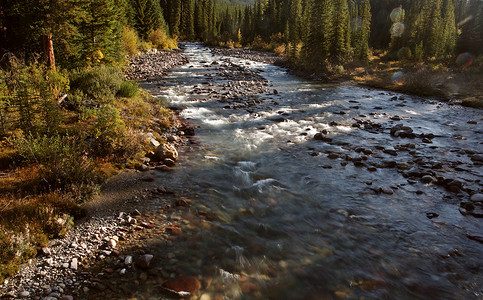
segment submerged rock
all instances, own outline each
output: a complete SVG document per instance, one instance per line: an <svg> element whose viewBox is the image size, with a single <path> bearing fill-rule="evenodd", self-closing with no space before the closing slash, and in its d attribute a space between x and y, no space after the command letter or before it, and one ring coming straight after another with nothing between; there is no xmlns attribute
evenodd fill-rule
<svg viewBox="0 0 483 300"><path fill-rule="evenodd" d="M196 278L192 276L181 276L167 281L162 284L163 288L167 289L174 292L178 293L179 296L188 296L196 292L201 289L201 285L200 281Z"/></svg>

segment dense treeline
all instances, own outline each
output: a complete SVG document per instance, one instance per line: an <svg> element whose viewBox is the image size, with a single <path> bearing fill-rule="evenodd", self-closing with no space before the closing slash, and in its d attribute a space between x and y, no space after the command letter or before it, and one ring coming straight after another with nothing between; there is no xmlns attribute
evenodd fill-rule
<svg viewBox="0 0 483 300"><path fill-rule="evenodd" d="M367 61L369 57L369 49L388 50L390 57L418 60L444 59L457 53L468 52L479 55L483 48L483 2L478 0L390 0L380 1L358 0L258 0L253 6L246 8L241 28L245 43L256 43L259 38L268 44L281 41L286 45L285 53L289 56L297 59L300 64L315 66L330 62L340 63L352 60ZM235 37L234 31L231 37Z"/></svg>

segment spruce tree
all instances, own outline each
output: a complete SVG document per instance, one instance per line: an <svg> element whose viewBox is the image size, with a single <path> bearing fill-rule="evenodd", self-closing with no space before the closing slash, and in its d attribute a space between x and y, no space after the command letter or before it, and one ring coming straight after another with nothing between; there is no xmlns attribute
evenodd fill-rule
<svg viewBox="0 0 483 300"><path fill-rule="evenodd" d="M443 13L442 28L443 29L441 55L443 57L454 53L455 48L456 44L456 36L457 38L455 15L455 10L453 0L446 0Z"/></svg>
<svg viewBox="0 0 483 300"><path fill-rule="evenodd" d="M184 39L190 40L194 39L194 8L193 4L191 0L182 0L181 28L181 34Z"/></svg>
<svg viewBox="0 0 483 300"><path fill-rule="evenodd" d="M350 44L350 28L349 11L348 7L347 0L335 0L334 13L331 17L331 25L333 26L332 37L331 36L332 43L330 49L330 57L334 60L339 63L343 62L347 56L349 50Z"/></svg>
<svg viewBox="0 0 483 300"><path fill-rule="evenodd" d="M130 0L130 4L132 9L132 14L133 26L141 37L146 41L151 31L161 28L166 29L166 25L160 4L157 0Z"/></svg>

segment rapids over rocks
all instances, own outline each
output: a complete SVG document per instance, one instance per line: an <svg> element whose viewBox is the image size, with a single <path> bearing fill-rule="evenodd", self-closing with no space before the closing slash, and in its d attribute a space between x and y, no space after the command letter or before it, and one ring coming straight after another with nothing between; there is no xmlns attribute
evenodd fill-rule
<svg viewBox="0 0 483 300"><path fill-rule="evenodd" d="M168 257L157 266L166 276L183 275L195 276L202 282L200 299L483 299L482 163L483 121L481 111L449 105L437 101L345 84L324 84L306 81L288 74L285 69L247 58L222 56L199 44L187 44L185 52L190 62L176 69L160 82L145 82L144 87L173 107L182 110L181 115L196 127L196 136L192 145L196 151L186 150L174 172L156 174L155 182L190 198L191 206L182 213L191 221L185 228L180 220L183 237L176 241L156 244L156 236L151 236L153 256ZM140 298L155 299L159 296L159 281L148 281L135 292Z"/></svg>

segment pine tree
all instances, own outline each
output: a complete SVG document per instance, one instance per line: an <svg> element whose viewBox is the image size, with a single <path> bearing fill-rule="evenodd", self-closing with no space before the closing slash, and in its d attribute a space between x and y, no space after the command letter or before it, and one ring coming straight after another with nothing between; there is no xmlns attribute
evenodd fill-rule
<svg viewBox="0 0 483 300"><path fill-rule="evenodd" d="M194 6L191 0L182 0L181 28L181 34L184 39L190 40L194 39Z"/></svg>
<svg viewBox="0 0 483 300"><path fill-rule="evenodd" d="M369 0L363 0L360 6L359 13L360 15L361 27L357 36L357 42L355 45L355 57L360 60L367 62L369 59L369 40L371 19L370 4Z"/></svg>
<svg viewBox="0 0 483 300"><path fill-rule="evenodd" d="M335 8L332 0L313 0L311 5L310 24L310 29L306 40L304 43L304 50L305 62L307 65L317 69L325 66L325 61L330 55L330 50L332 46L334 34L333 33L332 18Z"/></svg>
<svg viewBox="0 0 483 300"><path fill-rule="evenodd" d="M350 46L350 28L349 11L348 7L347 0L335 0L334 12L331 24L334 28L332 34L331 40L333 41L330 48L330 57L337 62L343 62L347 56Z"/></svg>
<svg viewBox="0 0 483 300"><path fill-rule="evenodd" d="M165 22L161 7L158 1L154 0L130 0L130 4L132 9L133 26L141 37L146 41L151 31L161 28L166 29L166 22Z"/></svg>
<svg viewBox="0 0 483 300"><path fill-rule="evenodd" d="M442 57L449 54L453 54L455 49L456 43L456 30L455 11L453 3L453 0L446 0L443 14L442 27L443 31L441 44L442 42L441 55Z"/></svg>
<svg viewBox="0 0 483 300"><path fill-rule="evenodd" d="M85 13L85 17L78 25L80 35L77 41L79 45L79 51L78 64L82 66L86 63L89 65L94 65L102 62L111 62L119 60L122 56L120 44L122 27L123 23L122 21L124 17L123 12L114 0L84 0L82 4L82 8Z"/></svg>
<svg viewBox="0 0 483 300"><path fill-rule="evenodd" d="M170 32L173 35L179 36L180 34L180 29L181 13L182 9L181 0L169 0L170 4L170 7L168 23Z"/></svg>

